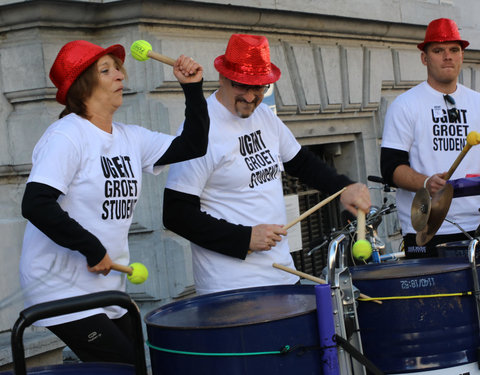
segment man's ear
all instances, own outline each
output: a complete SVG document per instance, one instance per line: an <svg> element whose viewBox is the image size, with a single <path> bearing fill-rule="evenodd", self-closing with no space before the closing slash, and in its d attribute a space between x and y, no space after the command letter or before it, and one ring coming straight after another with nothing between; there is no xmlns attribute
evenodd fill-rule
<svg viewBox="0 0 480 375"><path fill-rule="evenodd" d="M420 56L421 58L421 60L422 64L426 66L427 64L427 54L423 51L422 51Z"/></svg>

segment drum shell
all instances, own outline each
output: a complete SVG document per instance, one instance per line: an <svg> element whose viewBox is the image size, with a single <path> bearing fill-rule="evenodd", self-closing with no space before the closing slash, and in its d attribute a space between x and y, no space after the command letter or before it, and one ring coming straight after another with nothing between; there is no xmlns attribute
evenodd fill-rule
<svg viewBox="0 0 480 375"><path fill-rule="evenodd" d="M230 374L290 374L294 373L309 374L322 374L319 345L314 286L290 285L242 289L200 296L166 305L147 314L145 318L149 343L154 346L177 351L181 353L169 353L150 348L151 365L153 374ZM206 353L258 353L280 351L285 345L309 347L313 350L295 350L286 354L241 355L235 356L194 355L182 352Z"/></svg>
<svg viewBox="0 0 480 375"><path fill-rule="evenodd" d="M426 372L441 369L460 366L478 361L479 332L478 321L474 296L464 296L383 300L382 305L370 302L359 302L357 310L364 354L386 373ZM372 297L411 296L437 295L462 292L473 291L473 282L470 265L466 259L458 258L427 258L388 263L374 264L351 268L354 285L363 293Z"/></svg>
<svg viewBox="0 0 480 375"><path fill-rule="evenodd" d="M457 241L435 245L438 252L439 257L466 257L468 253L468 248L471 241L469 240L464 240L460 241Z"/></svg>

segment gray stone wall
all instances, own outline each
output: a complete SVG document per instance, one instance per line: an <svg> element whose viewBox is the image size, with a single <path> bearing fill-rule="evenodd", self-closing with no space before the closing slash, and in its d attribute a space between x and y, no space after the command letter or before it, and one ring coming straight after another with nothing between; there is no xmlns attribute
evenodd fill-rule
<svg viewBox="0 0 480 375"><path fill-rule="evenodd" d="M415 45L423 39L426 24L432 19L444 16L453 17L462 28L462 36L472 41L460 79L466 86L480 89L480 59L477 24L472 14L465 10L479 8L476 1L419 0L319 1L313 0L229 1L227 6L225 1L44 1L0 1L0 205L0 239L0 332L9 330L22 307L22 299L17 272L25 220L21 216L20 203L31 164L31 153L36 142L47 126L57 118L62 108L54 99L55 90L47 75L60 46L71 40L85 39L104 46L119 43L128 48L137 39L149 40L155 51L174 58L183 53L193 57L205 67L205 95L216 89L218 75L213 66L213 59L223 53L231 33L265 34L270 40L272 59L282 70L282 79L274 86L278 114L292 130L300 142L306 145L335 144L335 162L339 171L365 183L367 175L379 175L379 154L384 114L389 103L400 93L427 78ZM131 259L148 265L151 277L144 285L130 286L128 290L138 300L144 312L192 292L191 260L187 242L163 228L161 218L162 197L166 173L158 177L145 176L143 194L137 207L130 235ZM183 120L184 97L170 67L155 61L138 62L128 55L125 63L129 75L123 105L116 115L118 121L143 125L148 128L173 134ZM384 234L394 243L398 237L398 224L391 219ZM380 204L383 197L379 191L372 191L374 202Z"/></svg>

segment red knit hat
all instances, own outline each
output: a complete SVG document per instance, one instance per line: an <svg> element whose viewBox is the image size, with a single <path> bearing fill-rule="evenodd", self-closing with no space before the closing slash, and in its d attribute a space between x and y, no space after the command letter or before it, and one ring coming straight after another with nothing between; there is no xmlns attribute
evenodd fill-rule
<svg viewBox="0 0 480 375"><path fill-rule="evenodd" d="M101 57L107 54L112 54L124 62L125 58L125 51L124 47L118 44L109 47L105 49L92 43L82 40L77 40L65 44L59 52L51 68L49 76L51 80L58 89L56 96L57 101L65 106L67 93L71 86L78 76Z"/></svg>
<svg viewBox="0 0 480 375"><path fill-rule="evenodd" d="M281 73L279 68L270 62L270 52L267 38L263 36L240 34L233 34L228 43L225 54L217 57L213 63L218 72L230 80L249 85L266 85L277 81L280 77Z"/></svg>
<svg viewBox="0 0 480 375"><path fill-rule="evenodd" d="M427 44L433 42L459 42L464 50L469 44L469 42L461 39L456 23L453 20L445 18L442 18L431 21L427 28L424 41L416 46L423 51L426 45Z"/></svg>

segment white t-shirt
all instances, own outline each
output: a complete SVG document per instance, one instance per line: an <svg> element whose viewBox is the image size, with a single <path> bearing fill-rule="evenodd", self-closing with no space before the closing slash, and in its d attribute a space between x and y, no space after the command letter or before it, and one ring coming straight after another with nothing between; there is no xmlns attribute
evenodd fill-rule
<svg viewBox="0 0 480 375"><path fill-rule="evenodd" d="M34 149L32 170L28 182L46 183L64 193L57 199L61 207L76 221L100 240L113 262L125 265L129 264L128 233L135 205L140 195L143 171L158 175L163 167L154 167L154 163L163 155L170 145L174 136L151 131L139 126L114 123L112 134L103 131L88 121L74 114L70 114L52 124L40 139ZM107 276L89 272L85 256L78 252L57 245L28 221L25 232L20 265L20 276L26 299L26 307L43 302L108 290L125 290L126 275L112 270ZM103 311L111 318L119 318L126 312L123 308L112 306L41 320L36 325L49 326L80 319Z"/></svg>
<svg viewBox="0 0 480 375"><path fill-rule="evenodd" d="M243 119L230 113L216 98L214 93L207 100L210 120L209 144L206 156L171 165L166 187L178 191L200 197L202 210L216 218L223 219L231 223L252 226L259 224L286 224L286 212L284 202L281 174L284 162L291 160L300 151L300 146L291 132L266 104L261 104L249 118ZM269 251L251 253L243 260L205 249L192 243L193 269L196 289L199 294L249 287L282 284L292 284L298 281L298 277L272 267L273 262L294 268L286 237Z"/></svg>
<svg viewBox="0 0 480 375"><path fill-rule="evenodd" d="M447 114L447 106L442 93L435 90L425 81L397 97L389 107L386 116L382 143L382 147L392 148L409 152L410 166L417 172L430 176L434 174L448 171L466 144L466 135L472 131L480 131L480 94L457 83L457 90L449 95L455 99L456 107L460 113L459 119L454 123L449 122ZM480 197L476 196L453 198L446 220L454 221L466 231L475 230L480 222ZM411 223L411 206L415 193L398 188L396 196L397 207L403 233L415 233ZM480 146L473 146L461 162L450 179L464 178L469 174L480 174ZM436 234L447 234L458 233L460 229L445 220ZM454 107L448 103L448 108Z"/></svg>

